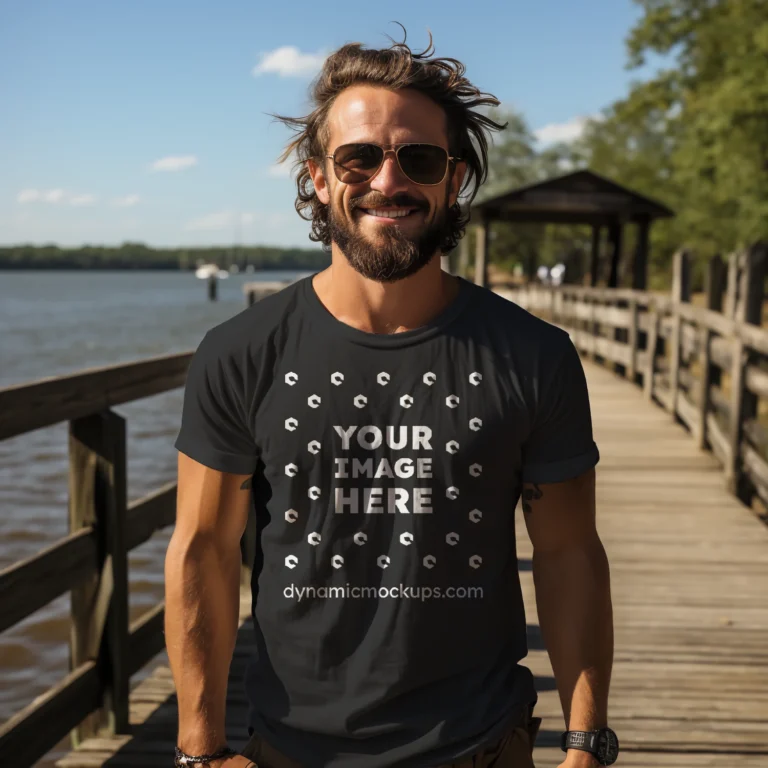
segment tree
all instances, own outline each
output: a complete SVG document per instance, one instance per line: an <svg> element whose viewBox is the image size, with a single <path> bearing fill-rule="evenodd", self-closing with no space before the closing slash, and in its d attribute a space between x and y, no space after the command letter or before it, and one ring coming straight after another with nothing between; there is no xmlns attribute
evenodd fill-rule
<svg viewBox="0 0 768 768"><path fill-rule="evenodd" d="M634 84L627 97L606 108L602 119L588 125L580 147L591 167L644 194L658 198L676 211L677 219L655 225L652 240L653 265L666 268L673 250L686 244L703 257L741 247L768 235L768 2L764 0L635 0L645 13L630 33L627 42L630 70L644 65L650 54L666 57L669 66L647 82Z"/></svg>

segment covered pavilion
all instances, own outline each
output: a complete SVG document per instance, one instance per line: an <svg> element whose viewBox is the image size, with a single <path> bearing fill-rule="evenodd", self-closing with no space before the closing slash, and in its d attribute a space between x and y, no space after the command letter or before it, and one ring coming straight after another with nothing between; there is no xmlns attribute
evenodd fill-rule
<svg viewBox="0 0 768 768"><path fill-rule="evenodd" d="M632 265L632 288L646 290L647 281L650 227L655 219L674 217L674 212L665 205L626 188L588 169L583 169L561 176L516 188L473 202L470 211L471 217L469 226L475 226L477 231L475 262L475 282L486 287L488 281L488 254L493 221L528 223L588 224L592 229L592 239L590 269L590 284L596 286L601 270L600 259L603 230L607 231L609 249L610 269L607 281L607 287L618 287L619 264L623 249L625 227L630 224L637 226L637 242ZM462 262L468 261L468 237L460 243Z"/></svg>

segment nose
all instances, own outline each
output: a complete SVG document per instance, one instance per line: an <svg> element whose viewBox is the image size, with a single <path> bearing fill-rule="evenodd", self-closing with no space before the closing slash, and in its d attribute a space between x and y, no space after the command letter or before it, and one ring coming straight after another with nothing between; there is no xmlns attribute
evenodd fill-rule
<svg viewBox="0 0 768 768"><path fill-rule="evenodd" d="M379 192L388 199L392 199L395 194L409 190L410 183L407 177L403 173L400 168L394 153L390 151L386 154L381 167L376 175L369 183L370 188Z"/></svg>

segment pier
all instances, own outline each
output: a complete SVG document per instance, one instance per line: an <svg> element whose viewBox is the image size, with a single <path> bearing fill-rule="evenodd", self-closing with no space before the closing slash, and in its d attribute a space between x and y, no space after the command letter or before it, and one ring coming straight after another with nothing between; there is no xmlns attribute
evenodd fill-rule
<svg viewBox="0 0 768 768"><path fill-rule="evenodd" d="M764 766L768 760L768 609L765 598L768 585L768 439L760 406L768 396L768 331L761 327L767 249L759 246L710 263L704 307L691 302L689 254L675 255L673 291L664 295L636 289L533 285L496 291L569 331L584 360L601 460L597 470L597 526L610 561L615 633L615 651L608 720L620 738L620 764L627 767ZM71 671L64 679L0 727L0 748L11 766L31 766L71 732L74 749L55 764L60 768L167 766L172 760L177 715L171 671L162 663L137 686L130 682L146 664L164 660L163 604L129 624L127 553L175 518L176 485L172 482L133 504L126 504L125 423L111 408L183 385L191 353L182 353L0 389L0 440L56 423L69 422L70 471L69 536L45 550L0 572L0 631L9 628L67 591L72 595ZM555 768L563 759L558 739L565 726L553 676L538 627L531 569L531 548L519 507L516 513L519 564L528 621L529 655L523 662L533 670L540 698L536 714L544 718L533 755L539 768ZM233 747L246 741L246 707L242 678L251 647L249 564L244 556L240 629L230 674L226 727ZM242 552L249 552L252 527L247 531Z"/></svg>

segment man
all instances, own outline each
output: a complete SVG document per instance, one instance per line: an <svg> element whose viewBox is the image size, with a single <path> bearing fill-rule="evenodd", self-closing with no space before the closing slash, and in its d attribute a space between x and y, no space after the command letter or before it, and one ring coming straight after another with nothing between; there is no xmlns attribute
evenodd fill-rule
<svg viewBox="0 0 768 768"><path fill-rule="evenodd" d="M428 61L401 45L379 52L346 45L327 60L314 88L315 108L292 147L300 157L298 209L312 208L313 238L331 248L332 266L253 305L207 333L189 366L179 438L178 514L166 561L166 637L179 703L177 765L196 758L229 768L428 766L463 765L528 768L540 719L532 716L537 697L531 672L519 663L527 654L526 625L516 559L514 513L522 494L525 521L534 546L533 569L540 621L574 747L566 750L563 767L599 765L589 748L595 735L607 739L607 697L612 655L612 622L607 559L595 528L594 467L598 460L583 369L568 335L491 292L441 270L441 254L455 246L465 227L457 201L463 182L485 179L486 145L482 127L493 123L471 111L465 100L487 104L448 60ZM237 628L240 540L250 513L259 528L252 587L257 652L246 675L251 740L240 756L228 753L224 731L226 683Z"/></svg>

